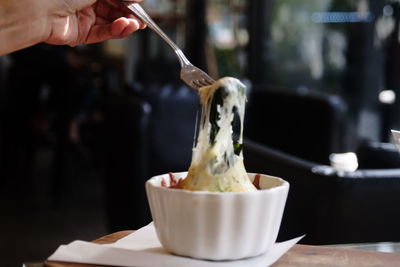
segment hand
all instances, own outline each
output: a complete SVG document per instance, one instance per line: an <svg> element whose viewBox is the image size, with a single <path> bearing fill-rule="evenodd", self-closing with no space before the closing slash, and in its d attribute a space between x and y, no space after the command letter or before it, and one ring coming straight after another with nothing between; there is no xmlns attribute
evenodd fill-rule
<svg viewBox="0 0 400 267"><path fill-rule="evenodd" d="M104 41L109 39L122 38L127 36L136 31L145 27L143 23L132 15L124 13L119 9L103 2L102 0L0 0L0 56L42 42L46 42L50 44L68 45L73 46L80 44L86 44ZM125 0L137 2L142 0Z"/></svg>
<svg viewBox="0 0 400 267"><path fill-rule="evenodd" d="M48 21L50 30L48 37L43 41L52 44L66 44L72 46L80 44L86 44L99 42L111 39L123 38L128 36L134 32L145 27L141 21L132 15L121 11L100 0L51 0L61 2L57 5L54 5L50 12ZM130 0L129 1L139 2L142 0Z"/></svg>

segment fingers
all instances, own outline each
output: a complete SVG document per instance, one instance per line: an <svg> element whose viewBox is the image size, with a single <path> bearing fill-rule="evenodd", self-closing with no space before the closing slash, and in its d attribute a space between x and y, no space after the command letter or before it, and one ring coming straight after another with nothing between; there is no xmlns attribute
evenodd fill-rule
<svg viewBox="0 0 400 267"><path fill-rule="evenodd" d="M85 43L94 43L101 42L106 40L113 39L123 38L128 36L134 32L140 29L144 29L146 25L132 14L128 14L124 12L117 8L115 8L106 3L102 1L97 1L93 7L96 15L95 22L92 26L87 35L85 39ZM134 2L140 2L140 0L128 0Z"/></svg>
<svg viewBox="0 0 400 267"><path fill-rule="evenodd" d="M124 38L128 36L134 32L140 29L140 24L138 20L134 19L121 18L116 20L111 24L113 39L120 38Z"/></svg>
<svg viewBox="0 0 400 267"><path fill-rule="evenodd" d="M141 26L137 19L119 18L109 24L99 25L94 25L91 29L89 33L87 38L86 43L94 43L103 41L111 39L115 39L127 37L134 32L140 29Z"/></svg>
<svg viewBox="0 0 400 267"><path fill-rule="evenodd" d="M127 18L132 19L138 20L136 21L139 23L139 27L141 30L146 28L147 26L147 25L135 16L133 14L129 14L127 17Z"/></svg>

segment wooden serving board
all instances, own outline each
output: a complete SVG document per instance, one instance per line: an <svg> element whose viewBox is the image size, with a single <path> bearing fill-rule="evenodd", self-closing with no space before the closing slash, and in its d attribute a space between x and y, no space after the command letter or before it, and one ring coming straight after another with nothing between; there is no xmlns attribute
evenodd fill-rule
<svg viewBox="0 0 400 267"><path fill-rule="evenodd" d="M113 243L122 238L134 232L135 231L121 231L105 236L93 241L94 243L101 244L108 244ZM105 266L97 265L83 264L71 263L52 261L45 261L43 266L50 267L103 267Z"/></svg>
<svg viewBox="0 0 400 267"><path fill-rule="evenodd" d="M319 246L300 245L296 245L279 259L276 263L271 266L276 267L322 267L389 267L400 267L400 253L389 253L369 251L353 249L335 248Z"/></svg>
<svg viewBox="0 0 400 267"><path fill-rule="evenodd" d="M354 267L400 267L400 253L388 253L349 249L325 247L320 246L296 245L279 259L272 267ZM135 231L120 231L93 241L94 243L103 244L112 243L130 234ZM49 261L45 261L44 264L47 267L104 267L106 266L82 264Z"/></svg>

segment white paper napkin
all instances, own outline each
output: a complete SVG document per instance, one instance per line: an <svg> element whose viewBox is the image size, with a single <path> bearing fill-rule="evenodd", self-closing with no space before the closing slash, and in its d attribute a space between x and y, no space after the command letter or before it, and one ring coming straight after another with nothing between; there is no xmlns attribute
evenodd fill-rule
<svg viewBox="0 0 400 267"><path fill-rule="evenodd" d="M263 267L271 265L300 240L302 237L295 238L291 240L275 244L270 251L257 257L233 261L207 261L173 255L165 251L162 247L156 235L154 226L152 223L112 244L102 245L84 241L74 241L67 245L61 245L47 260L56 261L118 266L134 267L152 267L156 266L177 267L231 267L248 266Z"/></svg>

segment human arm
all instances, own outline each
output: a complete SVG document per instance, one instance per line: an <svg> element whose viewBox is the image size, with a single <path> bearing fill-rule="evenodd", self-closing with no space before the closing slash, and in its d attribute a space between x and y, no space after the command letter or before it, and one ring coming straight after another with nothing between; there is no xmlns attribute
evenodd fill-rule
<svg viewBox="0 0 400 267"><path fill-rule="evenodd" d="M41 42L60 45L64 44L72 46L100 42L110 39L123 38L140 29L146 27L143 23L132 15L123 13L122 11L111 6L100 0L0 0L0 56ZM129 0L139 2L142 0Z"/></svg>

